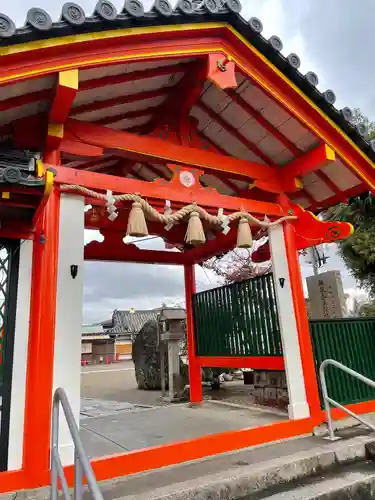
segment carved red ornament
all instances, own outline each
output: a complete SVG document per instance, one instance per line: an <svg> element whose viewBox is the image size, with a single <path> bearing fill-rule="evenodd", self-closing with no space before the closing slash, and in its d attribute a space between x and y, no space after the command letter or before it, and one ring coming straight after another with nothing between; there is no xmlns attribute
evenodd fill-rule
<svg viewBox="0 0 375 500"><path fill-rule="evenodd" d="M353 227L350 223L337 221L321 221L312 213L297 205L293 205L291 209L298 218L297 220L288 222L293 226L296 233L296 241L298 249L302 249L323 243L331 243L348 238L353 233Z"/></svg>
<svg viewBox="0 0 375 500"><path fill-rule="evenodd" d="M236 88L238 85L236 80L235 71L235 64L222 54L219 53L209 54L208 61L208 72L207 76L209 80L213 82L216 86L222 89L231 88Z"/></svg>

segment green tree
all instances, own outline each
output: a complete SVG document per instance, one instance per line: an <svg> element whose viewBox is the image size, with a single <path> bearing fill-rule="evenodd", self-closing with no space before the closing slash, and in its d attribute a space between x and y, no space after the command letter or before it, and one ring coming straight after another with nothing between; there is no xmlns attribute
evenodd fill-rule
<svg viewBox="0 0 375 500"><path fill-rule="evenodd" d="M362 304L359 310L359 316L362 317L375 317L375 301L373 301L366 303Z"/></svg>
<svg viewBox="0 0 375 500"><path fill-rule="evenodd" d="M363 195L350 199L348 203L342 203L331 208L326 212L325 217L328 220L339 220L349 222L354 226L354 233L346 240L339 243L339 251L348 269L357 281L367 290L371 297L375 297L375 197L370 193L364 193ZM357 108L353 112L353 117L352 124L357 125L364 122L368 128L368 139L375 139L375 122L371 121Z"/></svg>
<svg viewBox="0 0 375 500"><path fill-rule="evenodd" d="M353 111L353 118L351 122L353 125L357 125L363 123L368 127L368 139L371 139L370 140L375 138L375 122L370 120L363 114L359 108L355 108Z"/></svg>
<svg viewBox="0 0 375 500"><path fill-rule="evenodd" d="M368 292L370 296L375 297L375 197L370 193L366 193L362 195L351 199L347 204L340 204L333 207L327 211L325 219L339 220L351 223L354 227L354 232L349 238L339 243L339 251L343 259L346 266L353 276Z"/></svg>

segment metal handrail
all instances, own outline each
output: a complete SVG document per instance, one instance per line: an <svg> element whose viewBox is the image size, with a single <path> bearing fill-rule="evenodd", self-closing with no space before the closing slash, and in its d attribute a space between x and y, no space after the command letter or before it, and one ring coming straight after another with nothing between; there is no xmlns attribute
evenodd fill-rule
<svg viewBox="0 0 375 500"><path fill-rule="evenodd" d="M51 500L58 500L58 479L60 479L61 487L65 500L71 499L58 448L59 442L59 422L60 404L61 404L69 429L74 445L74 500L81 500L83 496L83 486L82 475L86 477L88 488L91 493L93 500L104 500L101 492L99 488L90 462L84 450L79 434L79 429L74 416L68 399L65 391L61 388L57 388L54 394L53 400L52 423L51 456Z"/></svg>
<svg viewBox="0 0 375 500"><path fill-rule="evenodd" d="M375 381L372 380L366 377L335 360L331 359L326 359L321 364L319 370L322 393L327 420L329 435L329 440L335 440L340 438L335 437L331 412L331 405L338 408L374 431L375 431L375 426L350 410L328 396L327 383L326 385L325 368L329 365L335 366L369 386L375 389Z"/></svg>

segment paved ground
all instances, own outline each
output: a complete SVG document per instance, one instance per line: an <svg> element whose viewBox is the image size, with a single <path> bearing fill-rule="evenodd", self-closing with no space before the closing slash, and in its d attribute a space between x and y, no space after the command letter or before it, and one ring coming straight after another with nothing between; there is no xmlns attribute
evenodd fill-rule
<svg viewBox="0 0 375 500"><path fill-rule="evenodd" d="M124 362L116 364L82 368L81 381L81 433L85 448L90 457L96 457L190 439L196 437L238 429L259 426L286 419L286 415L280 412L252 407L236 407L221 401L207 401L201 406L192 408L187 404L169 405L161 400L160 391L139 391L136 386L132 362ZM225 389L211 395L218 394L231 397L230 384ZM243 383L238 384L242 391Z"/></svg>
<svg viewBox="0 0 375 500"><path fill-rule="evenodd" d="M191 407L185 404L147 409L136 408L121 410L106 416L80 418L81 432L85 448L90 457L100 456L149 447L186 440L201 436L268 424L286 419L283 417L266 411L235 408L207 401L200 407Z"/></svg>
<svg viewBox="0 0 375 500"><path fill-rule="evenodd" d="M137 389L132 360L106 365L87 366L82 368L81 383L81 397L86 398L91 398L145 405L154 406L158 406L166 404L161 401L161 395L160 391L142 391Z"/></svg>

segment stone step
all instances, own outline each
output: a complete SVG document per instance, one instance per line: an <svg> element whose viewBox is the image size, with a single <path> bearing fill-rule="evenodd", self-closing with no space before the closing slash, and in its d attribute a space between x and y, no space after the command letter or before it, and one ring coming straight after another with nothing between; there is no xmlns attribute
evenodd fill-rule
<svg viewBox="0 0 375 500"><path fill-rule="evenodd" d="M321 438L306 438L285 441L277 444L254 448L159 470L101 483L101 487L105 500L234 500L251 498L256 494L267 494L277 488L289 485L293 488L295 484L312 477L318 477L349 464L365 462L369 455L366 448L375 438L363 435L338 441L332 443Z"/></svg>
<svg viewBox="0 0 375 500"><path fill-rule="evenodd" d="M298 484L304 484L307 488L309 478L315 478L317 483L326 475L345 467L349 464L369 466L365 463L375 449L375 438L365 431L357 429L353 438L353 430L341 432L343 440L331 442L319 437L307 437L282 441L271 445L264 445L234 452L142 473L101 482L100 487L105 500L236 500L262 498L275 494L284 494L286 488L295 489ZM17 500L49 500L49 488L44 488L33 491L21 491L17 493ZM14 500L15 493L0 496L0 500ZM85 491L84 500L92 499L89 492ZM352 476L354 480L358 480L358 476ZM290 498L286 496L279 498Z"/></svg>
<svg viewBox="0 0 375 500"><path fill-rule="evenodd" d="M357 464L343 467L339 470L333 471L323 475L312 477L301 482L294 487L290 484L283 487L275 488L274 491L261 492L260 494L250 495L240 500L347 500L351 499L366 500L373 500L375 492L375 467L373 461L362 464Z"/></svg>

